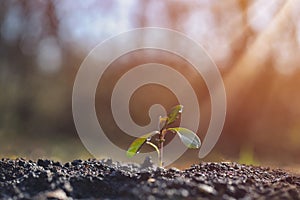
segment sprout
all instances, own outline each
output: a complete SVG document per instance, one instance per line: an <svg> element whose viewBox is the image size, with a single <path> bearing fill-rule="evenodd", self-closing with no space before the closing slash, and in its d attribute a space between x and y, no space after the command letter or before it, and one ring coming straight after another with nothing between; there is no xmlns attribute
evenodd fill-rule
<svg viewBox="0 0 300 200"><path fill-rule="evenodd" d="M163 145L165 141L165 135L174 133L177 134L183 143L183 144L189 148L196 149L200 147L201 143L201 142L197 134L190 130L186 128L180 127L170 128L169 125L170 125L176 121L179 117L183 110L183 106L182 105L178 105L174 107L166 117L160 117L159 120L159 131L157 130L146 134L134 140L129 147L127 151L127 155L128 157L132 157L139 152L143 145L146 144L152 146L156 151L158 155L158 164L161 168L163 165ZM151 142L151 138L154 136L158 136L157 142L158 144L157 145Z"/></svg>

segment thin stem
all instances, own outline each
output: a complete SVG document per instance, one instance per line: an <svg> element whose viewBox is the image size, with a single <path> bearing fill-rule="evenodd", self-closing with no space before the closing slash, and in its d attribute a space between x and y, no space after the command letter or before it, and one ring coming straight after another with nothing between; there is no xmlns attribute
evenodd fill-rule
<svg viewBox="0 0 300 200"><path fill-rule="evenodd" d="M162 167L163 167L163 141L161 141L159 146L160 146L159 162L159 166Z"/></svg>
<svg viewBox="0 0 300 200"><path fill-rule="evenodd" d="M162 128L160 129L159 134L158 145L160 153L158 157L159 163L157 164L161 167L163 167L163 144L165 140L164 138L166 133L166 129L168 125L166 120Z"/></svg>
<svg viewBox="0 0 300 200"><path fill-rule="evenodd" d="M163 167L163 144L165 140L164 138L166 131L166 129L164 129L160 131L159 136L159 141L158 139L159 145L158 144L160 152L159 159L159 166L162 167Z"/></svg>
<svg viewBox="0 0 300 200"><path fill-rule="evenodd" d="M153 147L156 151L158 155L158 161L160 157L160 151L156 145L151 142L148 141L145 143Z"/></svg>

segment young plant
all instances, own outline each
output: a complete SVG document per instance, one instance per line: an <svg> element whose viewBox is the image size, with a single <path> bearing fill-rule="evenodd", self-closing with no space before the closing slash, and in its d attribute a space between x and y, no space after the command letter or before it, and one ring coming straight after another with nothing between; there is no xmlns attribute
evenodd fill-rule
<svg viewBox="0 0 300 200"><path fill-rule="evenodd" d="M182 105L178 105L174 107L173 108L169 114L165 117L160 117L159 122L159 131L157 130L144 135L134 140L129 147L127 151L127 155L128 157L132 157L136 154L137 154L144 144L147 144L153 147L156 151L158 155L158 164L161 168L163 165L163 147L165 140L165 136L168 134L177 134L183 143L185 145L189 148L196 149L200 147L201 143L201 142L198 136L192 131L186 128L180 127L176 127L174 128L168 127L172 124L178 119L183 110L183 106ZM157 144L152 143L150 139L154 136L158 136L158 139L156 139Z"/></svg>

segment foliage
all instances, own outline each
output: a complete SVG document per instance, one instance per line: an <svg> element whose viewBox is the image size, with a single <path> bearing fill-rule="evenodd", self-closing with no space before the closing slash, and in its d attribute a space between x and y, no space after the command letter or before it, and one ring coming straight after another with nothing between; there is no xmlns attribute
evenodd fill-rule
<svg viewBox="0 0 300 200"><path fill-rule="evenodd" d="M172 124L179 118L179 117L183 110L183 106L182 105L178 105L174 107L173 107L166 117L160 117L159 122L159 131L156 130L141 136L133 141L129 147L127 151L127 155L128 157L132 157L138 153L144 144L147 144L153 147L156 151L158 155L158 165L162 167L163 165L163 157L162 159L163 151L163 144L165 140L165 135L174 133L178 135L181 140L183 144L189 148L196 149L200 147L201 143L201 142L197 134L187 128L179 127L172 128L168 126ZM158 139L156 139L157 144L152 143L150 139L154 136L158 136Z"/></svg>

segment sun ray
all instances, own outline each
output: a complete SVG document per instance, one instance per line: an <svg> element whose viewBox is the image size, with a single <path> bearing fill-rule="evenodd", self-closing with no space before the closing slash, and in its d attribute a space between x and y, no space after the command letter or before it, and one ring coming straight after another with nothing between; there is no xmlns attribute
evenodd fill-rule
<svg viewBox="0 0 300 200"><path fill-rule="evenodd" d="M229 102L235 103L237 102L231 101L240 95L241 91L245 91L245 89L251 87L254 83L255 79L264 67L265 62L270 58L270 45L272 41L274 35L278 34L279 32L283 31L283 25L287 19L287 14L291 11L292 0L288 0L284 5L278 13L274 17L272 21L266 29L258 35L255 41L249 46L245 52L239 59L233 67L231 71L224 77L224 81L227 88L231 88L227 92L227 97Z"/></svg>

